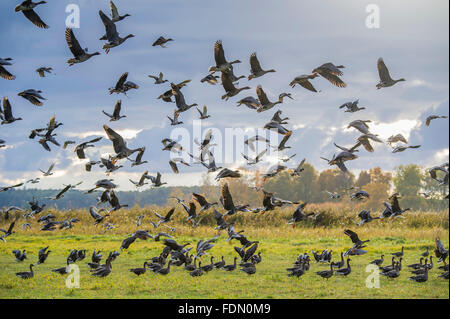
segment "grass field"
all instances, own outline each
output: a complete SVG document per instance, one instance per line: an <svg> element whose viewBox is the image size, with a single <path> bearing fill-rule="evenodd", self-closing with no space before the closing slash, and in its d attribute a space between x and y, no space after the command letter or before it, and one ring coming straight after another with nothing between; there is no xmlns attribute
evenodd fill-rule
<svg viewBox="0 0 450 319"><path fill-rule="evenodd" d="M382 223L373 223L359 227L344 224L331 227L303 224L294 229L287 225L253 225L237 224L236 230L244 229L247 237L252 240L258 240L263 259L257 266L257 273L250 276L240 271L229 272L214 270L201 277L192 278L182 267L172 267L170 274L164 276L148 271L145 275L138 277L129 272L130 268L142 267L144 261L158 255L163 247L162 242L137 240L112 263L112 272L107 278L91 277L87 264L94 249L102 251L105 259L109 251L118 250L123 239L138 228L130 221L140 212L120 211L115 217L117 228L105 233L100 225L96 227L84 219L72 229L67 231L41 232L36 222L32 223L33 230L25 231L17 227L17 233L7 238L7 243L0 243L0 298L222 298L449 298L449 282L437 277L441 272L435 267L430 273L428 282L416 283L408 280L409 274L406 265L417 262L427 245L434 250L434 240L438 235L448 249L448 212L422 217L406 216L405 220ZM346 278L334 276L327 281L316 275L316 271L326 269L329 265L312 263L310 271L300 278L288 277L286 269L292 265L298 254L327 248L333 250L333 259L339 259L339 253L351 247L351 241L342 233L345 228L351 228L359 234L361 239L370 239L366 255L352 257L352 273ZM405 245L405 258L401 275L398 279L380 278L380 288L366 288L366 278L369 274L364 270L369 262L385 253L385 264L390 264L390 253L400 250ZM63 267L71 249L88 249L86 260L76 262L80 269L80 288L68 289L65 285L66 276L53 273L51 269ZM194 247L198 240L210 238L216 234L209 224L192 229L181 222L176 222L176 240L180 243L192 243ZM224 255L227 263L232 263L235 253L233 247L239 244L234 240L231 245L225 242L225 233L207 255L202 257L204 264L209 262L210 255L218 257ZM37 250L48 245L51 252L45 264L35 266L35 277L29 280L23 280L13 275L19 271L28 271L29 263L37 263ZM12 249L26 249L28 257L24 262L16 262L12 253ZM149 229L151 233L155 232L150 224L143 223L138 229ZM278 213L274 218L274 222L284 213ZM414 218L422 221L412 225ZM4 228L7 223L2 223L0 227ZM65 214L79 214L73 211Z"/></svg>

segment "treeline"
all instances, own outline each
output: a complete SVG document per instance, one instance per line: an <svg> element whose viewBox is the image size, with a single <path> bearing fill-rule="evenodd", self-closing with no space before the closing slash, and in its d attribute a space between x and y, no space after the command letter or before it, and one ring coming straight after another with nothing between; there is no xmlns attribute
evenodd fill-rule
<svg viewBox="0 0 450 319"><path fill-rule="evenodd" d="M398 192L402 195L401 204L403 208L409 207L414 210L441 210L448 209L448 199L443 199L448 193L448 186L438 186L438 182L430 178L426 170L417 165L398 166L393 173L383 171L378 167L365 171L361 171L358 176L343 173L337 169L330 169L319 172L311 165L306 162L304 171L297 177L291 177L288 171L284 171L264 182L264 189L283 199L313 203L321 203L330 202L339 203L340 207L347 206L352 207L356 204L350 202L349 195L356 189L366 190L371 196L363 205L364 208L378 210L382 208L382 204L394 192ZM131 207L137 205L141 207L151 205L164 206L168 204L173 206L176 201L169 197L174 196L189 201L193 192L205 194L210 202L219 201L220 189L210 182L214 174L205 175L202 185L193 187L163 187L142 191L116 192L122 204L127 204ZM63 198L56 201L52 201L44 198L53 196L60 190L40 190L34 189L18 190L14 189L0 194L0 207L11 206L28 207L27 202L34 197L48 206L63 210L70 209L84 208L95 204L100 192L85 195L82 191L74 190L67 192ZM235 203L244 203L249 204L253 207L262 206L262 193L252 188L263 185L263 174L257 171L245 173L243 178L227 180ZM337 193L342 197L332 200L327 192Z"/></svg>

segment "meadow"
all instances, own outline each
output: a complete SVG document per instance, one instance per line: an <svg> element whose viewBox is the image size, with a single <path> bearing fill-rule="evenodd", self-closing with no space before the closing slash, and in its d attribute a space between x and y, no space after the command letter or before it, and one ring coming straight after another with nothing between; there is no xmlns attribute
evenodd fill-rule
<svg viewBox="0 0 450 319"><path fill-rule="evenodd" d="M418 262L421 253L429 246L433 251L436 237L440 237L447 249L449 244L448 211L405 213L405 218L386 221L376 221L359 227L355 225L356 213L351 211L323 209L321 218L298 224L295 228L285 223L292 211L293 207L257 215L240 214L236 218L236 231L243 230L248 239L259 241L259 250L262 254L262 262L258 264L256 274L248 275L238 270L231 272L216 269L200 277L192 277L181 267L172 267L170 274L163 276L150 271L139 277L130 272L130 268L142 267L144 261L158 255L163 247L162 242L138 240L113 261L111 274L104 279L91 276L87 264L93 249L101 250L105 259L109 251L118 250L124 238L138 229L147 229L153 234L160 231L169 232L165 227L154 229L150 222L156 220L151 211L166 212L169 208L154 207L136 208L114 212L109 221L117 227L106 232L102 225L95 226L86 210L51 212L60 220L77 216L80 220L73 229L48 232L40 231L36 220L30 221L32 230L22 230L22 218L16 226L16 233L7 238L7 243L0 243L0 298L229 298L282 298L297 299L320 298L449 298L449 282L437 276L442 272L437 269L436 260L427 282L418 283L407 280L410 275L406 265ZM330 265L311 262L311 268L302 278L288 277L286 268L290 267L300 253L329 249L333 250L333 260L339 259L339 253L351 247L351 240L342 232L348 228L356 231L361 239L370 239L365 255L351 257L352 273L347 277L335 276L325 280L316 275L315 271L327 269ZM365 270L370 261L385 253L385 265L390 263L391 253L399 251L402 246L406 247L402 272L399 278L391 279L380 276L380 288L366 288L366 278L371 274ZM174 235L178 243L191 243L194 248L198 240L211 238L217 234L211 212L207 213L198 227L190 228L184 220L186 214L177 209L174 220L170 225L176 228ZM87 249L87 258L76 263L80 269L80 288L67 288L65 284L67 275L60 276L50 270L65 266L67 256L72 249ZM202 257L203 264L209 263L211 255L218 260L223 254L227 263L232 263L236 253L233 248L238 242L226 243L227 234L223 233L208 255ZM30 263L37 263L37 250L49 245L51 252L46 262L35 267L35 277L29 280L20 279L13 274L19 271L27 271ZM24 262L16 262L12 249L26 249L28 257ZM132 222L140 215L145 215L142 225L138 227ZM0 228L8 227L9 221L0 221Z"/></svg>

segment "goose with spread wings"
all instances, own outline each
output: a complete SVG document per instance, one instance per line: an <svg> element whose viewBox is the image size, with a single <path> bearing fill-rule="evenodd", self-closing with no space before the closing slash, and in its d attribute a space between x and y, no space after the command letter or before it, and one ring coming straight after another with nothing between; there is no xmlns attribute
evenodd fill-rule
<svg viewBox="0 0 450 319"><path fill-rule="evenodd" d="M128 39L134 37L134 35L130 34L123 38L120 37L118 33L114 22L100 10L99 13L101 19L105 27L106 31L106 38L108 42L104 45L103 45L102 49L104 49L107 55L109 53L110 49L118 46L125 42Z"/></svg>
<svg viewBox="0 0 450 319"><path fill-rule="evenodd" d="M88 60L92 57L100 54L99 52L89 53L88 52L87 47L86 49L82 49L71 28L66 28L65 33L65 38L68 46L70 50L74 57L66 61L70 65L68 66L72 66L75 64L84 62Z"/></svg>
<svg viewBox="0 0 450 319"><path fill-rule="evenodd" d="M0 58L0 77L1 77L7 80L14 80L15 78L15 76L13 75L3 67L6 65L12 65L12 63L10 61L14 60L11 58Z"/></svg>
<svg viewBox="0 0 450 319"><path fill-rule="evenodd" d="M378 90L384 87L390 87L401 81L405 81L405 79L401 78L397 80L393 80L390 75L389 71L384 62L382 58L380 57L377 62L377 67L379 75L380 81L376 86Z"/></svg>
<svg viewBox="0 0 450 319"><path fill-rule="evenodd" d="M250 59L251 73L248 77L249 82L251 79L260 77L268 73L273 72L277 72L273 69L267 70L263 70L257 57L256 52L251 54Z"/></svg>
<svg viewBox="0 0 450 319"><path fill-rule="evenodd" d="M228 72L224 71L221 75L222 86L226 92L221 98L226 101L231 97L232 97L240 93L241 91L250 89L250 87L246 86L241 88L237 88L235 87L231 78Z"/></svg>
<svg viewBox="0 0 450 319"><path fill-rule="evenodd" d="M126 117L126 115L120 115L121 109L122 100L118 100L115 105L113 113L114 114L110 114L104 111L104 110L102 111L103 113L104 114L110 118L110 121L117 121L121 119Z"/></svg>
<svg viewBox="0 0 450 319"><path fill-rule="evenodd" d="M48 3L45 1L40 1L35 3L31 0L28 0L24 1L15 7L15 12L22 12L26 18L30 21L36 26L40 28L46 29L49 28L42 20L37 13L33 10L36 6Z"/></svg>
<svg viewBox="0 0 450 319"><path fill-rule="evenodd" d="M130 156L134 153L139 151L143 148L130 149L128 148L126 143L122 136L106 125L102 125L109 139L112 141L114 150L116 154L117 155L113 158L116 159L121 159L126 158Z"/></svg>
<svg viewBox="0 0 450 319"><path fill-rule="evenodd" d="M8 98L6 97L4 97L2 103L3 107L3 111L0 106L0 119L2 120L1 124L3 125L6 124L10 124L16 121L21 120L23 119L21 118L15 118L12 113L12 108Z"/></svg>
<svg viewBox="0 0 450 319"><path fill-rule="evenodd" d="M231 66L236 63L241 63L241 61L239 60L235 60L231 62L227 62L227 61L224 54L224 50L222 45L222 41L219 40L215 42L214 49L214 57L216 64L217 65L209 67L209 72L213 74L214 73L220 71L222 72L230 70Z"/></svg>
<svg viewBox="0 0 450 319"><path fill-rule="evenodd" d="M103 137L98 137L89 141L79 144L75 147L74 151L77 155L79 159L85 159L86 157L85 153L85 149L90 147L94 147L96 146L92 144L95 143L101 140L102 138Z"/></svg>
<svg viewBox="0 0 450 319"><path fill-rule="evenodd" d="M345 68L342 64L337 66L332 63L329 62L322 65L316 68L311 72L314 74L318 74L327 80L334 85L342 88L346 87L346 83L338 76L343 76L343 72L339 69Z"/></svg>

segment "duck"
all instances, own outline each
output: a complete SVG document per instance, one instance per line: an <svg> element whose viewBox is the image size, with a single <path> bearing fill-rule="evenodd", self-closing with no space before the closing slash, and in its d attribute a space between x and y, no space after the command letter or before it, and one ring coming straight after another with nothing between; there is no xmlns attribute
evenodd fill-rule
<svg viewBox="0 0 450 319"><path fill-rule="evenodd" d="M123 38L120 37L115 25L113 21L108 17L100 10L99 13L101 19L105 27L106 31L106 38L108 42L104 45L103 45L102 49L104 49L107 55L110 51L110 49L118 46L125 42L128 39L134 37L134 35L130 34Z"/></svg>
<svg viewBox="0 0 450 319"><path fill-rule="evenodd" d="M65 36L66 42L70 50L74 57L66 61L70 65L68 66L72 66L75 64L84 62L88 60L94 56L100 55L100 53L98 52L90 53L89 54L87 49L82 49L71 28L66 28L65 31Z"/></svg>
<svg viewBox="0 0 450 319"><path fill-rule="evenodd" d="M257 57L256 52L255 52L251 54L250 59L251 73L248 77L249 82L252 79L260 77L268 73L275 72L277 72L273 69L267 70L263 70Z"/></svg>
<svg viewBox="0 0 450 319"><path fill-rule="evenodd" d="M379 75L380 81L376 86L377 90L386 87L390 87L401 81L405 81L405 79L401 78L397 80L393 80L390 75L388 69L385 64L383 60L384 59L380 57L377 62L377 67Z"/></svg>
<svg viewBox="0 0 450 319"><path fill-rule="evenodd" d="M33 10L36 6L47 3L46 1L32 2L32 0L25 0L20 4L15 7L15 12L22 12L26 18L30 21L36 26L40 28L46 29L50 27L44 23L37 13Z"/></svg>
<svg viewBox="0 0 450 319"><path fill-rule="evenodd" d="M30 271L28 272L18 272L17 271L16 276L21 278L24 279L29 279L34 277L34 273L33 268L34 264L30 264L29 269L30 267Z"/></svg>

